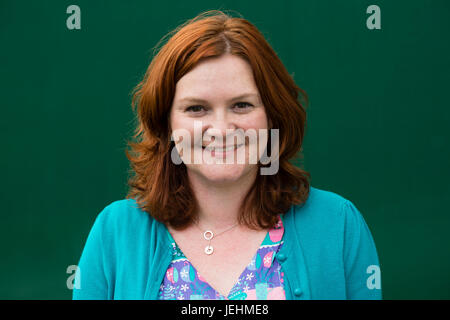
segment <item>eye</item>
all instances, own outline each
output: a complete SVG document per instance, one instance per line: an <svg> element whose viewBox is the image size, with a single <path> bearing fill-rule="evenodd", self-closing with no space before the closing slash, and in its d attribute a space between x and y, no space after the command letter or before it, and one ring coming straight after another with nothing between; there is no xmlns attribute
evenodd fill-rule
<svg viewBox="0 0 450 320"><path fill-rule="evenodd" d="M244 102L239 102L234 105L235 110L236 109L240 111L238 112L245 111L254 105ZM207 109L200 105L194 105L186 108L185 111L191 113L199 113Z"/></svg>
<svg viewBox="0 0 450 320"><path fill-rule="evenodd" d="M201 111L202 111L203 107L199 105L195 105L197 106L189 106L189 107L185 109L185 111L190 112L197 113Z"/></svg>
<svg viewBox="0 0 450 320"><path fill-rule="evenodd" d="M242 110L246 111L245 110L250 108L251 106L252 108L252 105L248 103L244 102L239 102L234 105L239 107L237 107L238 110Z"/></svg>

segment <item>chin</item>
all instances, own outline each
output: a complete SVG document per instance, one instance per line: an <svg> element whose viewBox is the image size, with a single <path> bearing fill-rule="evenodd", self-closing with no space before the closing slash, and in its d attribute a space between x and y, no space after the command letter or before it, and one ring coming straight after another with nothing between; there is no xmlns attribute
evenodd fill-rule
<svg viewBox="0 0 450 320"><path fill-rule="evenodd" d="M208 165L204 164L206 165L201 165L201 168L193 168L192 172L206 180L212 183L219 183L238 182L241 178L245 177L249 173L254 170L255 165L241 164L214 164Z"/></svg>

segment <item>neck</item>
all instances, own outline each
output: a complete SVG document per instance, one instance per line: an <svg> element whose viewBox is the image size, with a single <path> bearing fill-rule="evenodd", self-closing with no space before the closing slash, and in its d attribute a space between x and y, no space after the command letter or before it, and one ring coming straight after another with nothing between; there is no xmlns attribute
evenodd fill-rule
<svg viewBox="0 0 450 320"><path fill-rule="evenodd" d="M189 180L196 198L199 205L198 220L198 225L205 229L210 228L219 231L238 223L238 216L240 207L243 201L253 184L256 177L256 171L252 171L238 180L232 182L222 183L210 182L195 174L188 172Z"/></svg>

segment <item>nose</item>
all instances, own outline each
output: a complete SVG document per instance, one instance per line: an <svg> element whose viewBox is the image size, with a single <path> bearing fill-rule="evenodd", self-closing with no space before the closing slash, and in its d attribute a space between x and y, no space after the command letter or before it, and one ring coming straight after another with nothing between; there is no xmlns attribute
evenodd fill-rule
<svg viewBox="0 0 450 320"><path fill-rule="evenodd" d="M221 143L225 145L226 143L227 136L231 135L238 127L233 118L229 117L225 114L217 113L212 119L206 120L203 124L203 133L204 141L209 141L214 142ZM222 141L219 140L222 139Z"/></svg>

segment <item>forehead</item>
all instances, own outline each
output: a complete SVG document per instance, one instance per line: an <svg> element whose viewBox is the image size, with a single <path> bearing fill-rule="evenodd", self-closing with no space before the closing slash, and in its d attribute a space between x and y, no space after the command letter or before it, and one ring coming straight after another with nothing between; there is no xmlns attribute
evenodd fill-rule
<svg viewBox="0 0 450 320"><path fill-rule="evenodd" d="M223 99L233 98L245 94L251 94L258 95L258 91L254 79L251 67L244 59L231 55L224 55L224 56L206 59L202 61L178 81L176 87L175 100L179 101L184 100L189 97L195 97L206 100Z"/></svg>

